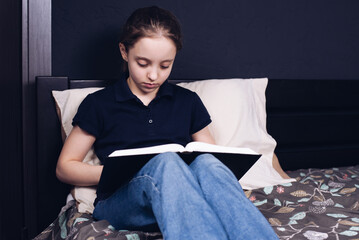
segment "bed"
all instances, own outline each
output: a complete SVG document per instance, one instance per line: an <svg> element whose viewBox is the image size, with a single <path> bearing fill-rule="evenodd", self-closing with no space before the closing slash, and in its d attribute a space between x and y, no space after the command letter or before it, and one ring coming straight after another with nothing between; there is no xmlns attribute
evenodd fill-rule
<svg viewBox="0 0 359 240"><path fill-rule="evenodd" d="M268 220L280 239L359 239L359 124L359 80L311 80L289 79L268 79L265 91L265 103L266 129L276 142L275 152L279 159L282 167L294 181L246 190L246 195ZM45 229L34 239L163 239L160 233L135 232L125 230L115 230L107 221L94 221L90 213L79 212L76 201L71 198L65 201L72 187L58 181L55 176L55 167L62 144L61 124L58 117L52 92L53 90L62 91L69 89L80 89L92 87L102 87L113 82L109 80L75 80L64 77L37 77L37 131L38 181L39 185L38 204L42 206L39 215L40 228ZM184 80L173 80L174 85Z"/></svg>

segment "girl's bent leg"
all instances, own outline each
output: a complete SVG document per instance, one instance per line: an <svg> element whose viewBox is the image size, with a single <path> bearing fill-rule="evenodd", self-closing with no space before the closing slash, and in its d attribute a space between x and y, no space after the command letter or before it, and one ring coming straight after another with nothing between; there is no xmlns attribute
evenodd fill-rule
<svg viewBox="0 0 359 240"><path fill-rule="evenodd" d="M176 153L164 153L158 155L149 161L131 181L125 186L120 189L109 198L103 201L97 203L94 213L94 217L98 219L107 219L116 229L147 230L157 222L163 235L165 240L188 239L210 239L223 240L228 239L221 223L217 216L205 200L197 181L190 169Z"/></svg>
<svg viewBox="0 0 359 240"><path fill-rule="evenodd" d="M265 240L274 239L278 239L274 231L266 219L260 212L246 197L238 181L232 172L220 161L210 154L204 154L197 157L190 167L192 171L197 177L200 185L207 201L220 219L230 239L261 239Z"/></svg>

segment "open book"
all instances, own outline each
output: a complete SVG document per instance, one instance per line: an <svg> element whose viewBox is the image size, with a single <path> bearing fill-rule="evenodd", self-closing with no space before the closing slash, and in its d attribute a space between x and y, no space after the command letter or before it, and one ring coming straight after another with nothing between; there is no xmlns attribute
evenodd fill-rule
<svg viewBox="0 0 359 240"><path fill-rule="evenodd" d="M259 158L261 155L248 148L241 148L220 146L216 145L199 142L191 142L184 147L179 144L168 144L150 147L121 150L115 151L105 159L104 166L97 189L98 196L106 197L110 195L120 187L130 181L137 172L151 159L158 154L166 152L176 152L188 165L199 155L205 153L211 153L232 171L239 180Z"/></svg>
<svg viewBox="0 0 359 240"><path fill-rule="evenodd" d="M259 155L256 152L248 148L228 147L211 144L200 142L189 142L185 147L179 144L167 144L149 147L139 148L120 150L115 151L108 157L115 157L135 155L156 154L167 152L189 153L193 152L220 153L246 154L250 154Z"/></svg>

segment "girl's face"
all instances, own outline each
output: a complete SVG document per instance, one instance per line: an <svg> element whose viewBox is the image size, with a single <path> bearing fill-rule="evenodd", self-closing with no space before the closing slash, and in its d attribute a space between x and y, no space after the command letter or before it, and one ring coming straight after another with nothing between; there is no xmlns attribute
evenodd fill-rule
<svg viewBox="0 0 359 240"><path fill-rule="evenodd" d="M128 84L133 94L139 97L144 96L154 98L158 92L159 88L167 79L170 75L177 51L176 47L173 41L165 37L161 36L162 37L146 37L142 38L135 43L134 46L126 50L123 44L120 44L120 48L123 59L128 63L129 77Z"/></svg>

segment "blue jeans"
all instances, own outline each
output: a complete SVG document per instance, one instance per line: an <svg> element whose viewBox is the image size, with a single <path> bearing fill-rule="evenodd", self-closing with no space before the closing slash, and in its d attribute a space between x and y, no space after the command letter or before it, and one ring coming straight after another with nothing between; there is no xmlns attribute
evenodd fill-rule
<svg viewBox="0 0 359 240"><path fill-rule="evenodd" d="M211 154L204 154L197 157L189 167L176 153L162 153L151 159L136 175L128 184L118 190L110 197L97 203L93 215L97 219L106 219L117 229L140 230L154 230L153 226L158 226L166 240L184 239L188 240L193 239L220 240L231 239L278 239L272 228L264 217L259 211L246 197L236 178L230 170Z"/></svg>

